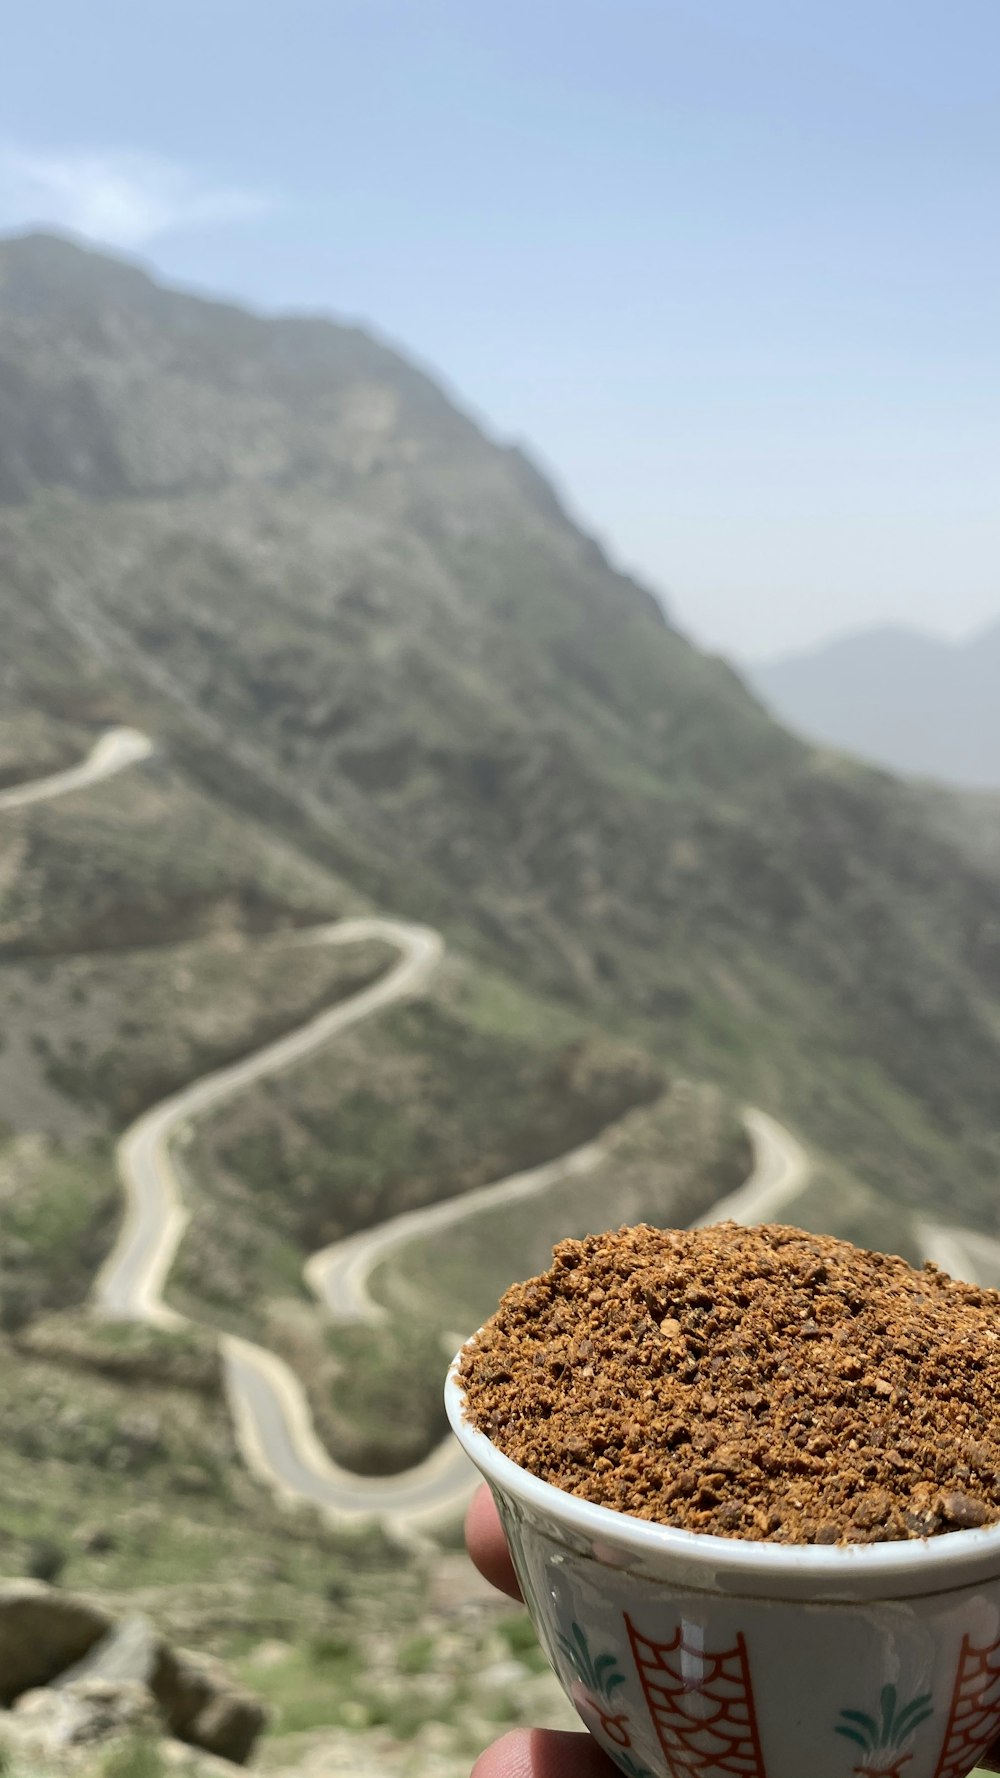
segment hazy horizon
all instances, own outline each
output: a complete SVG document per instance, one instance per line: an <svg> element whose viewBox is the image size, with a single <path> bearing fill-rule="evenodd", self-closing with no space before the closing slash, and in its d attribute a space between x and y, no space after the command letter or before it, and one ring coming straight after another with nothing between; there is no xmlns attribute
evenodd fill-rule
<svg viewBox="0 0 1000 1778"><path fill-rule="evenodd" d="M993 471L1000 447L1000 357L995 322L1000 266L991 177L1000 149L996 78L1000 15L984 0L961 0L945 24L930 3L805 15L788 0L765 0L752 17L726 0L708 18L691 3L555 4L540 17L520 0L495 16L437 0L416 13L394 0L247 8L152 4L139 17L99 0L83 22L66 0L46 0L7 28L11 88L0 152L0 227L55 226L147 261L167 280L269 309L317 309L364 322L430 368L499 435L523 442L618 561L657 587L694 637L743 660L771 658L864 626L898 622L956 638L1000 615L995 579L1000 540Z"/></svg>
<svg viewBox="0 0 1000 1778"><path fill-rule="evenodd" d="M878 619L822 632L801 646L778 650L766 655L746 655L739 657L749 666L758 667L801 656L812 656L856 641L886 635L904 636L958 652L974 646L1000 624L1000 594L998 592L996 618L949 632L944 626Z"/></svg>

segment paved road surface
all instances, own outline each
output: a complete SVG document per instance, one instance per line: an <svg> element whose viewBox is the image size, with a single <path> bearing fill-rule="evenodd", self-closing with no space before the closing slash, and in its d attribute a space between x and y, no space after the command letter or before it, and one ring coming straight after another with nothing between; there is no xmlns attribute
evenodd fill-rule
<svg viewBox="0 0 1000 1778"><path fill-rule="evenodd" d="M746 1225L773 1220L799 1195L809 1177L810 1159L791 1133L768 1114L749 1107L744 1113L744 1123L754 1148L754 1169L744 1185L718 1202L693 1225L699 1227L730 1220Z"/></svg>
<svg viewBox="0 0 1000 1778"><path fill-rule="evenodd" d="M403 1541L412 1540L464 1509L477 1483L476 1473L454 1438L449 1437L420 1465L402 1475L385 1478L356 1475L334 1463L316 1435L305 1394L295 1373L272 1351L226 1335L222 1342L230 1403L239 1446L249 1468L289 1502L309 1501L335 1522L379 1520Z"/></svg>
<svg viewBox="0 0 1000 1778"><path fill-rule="evenodd" d="M44 778L0 790L0 813L52 799L89 786L114 775L129 766L149 756L153 750L153 743L148 737L131 728L117 727L106 732L96 743L87 758L78 765Z"/></svg>
<svg viewBox="0 0 1000 1778"><path fill-rule="evenodd" d="M955 1226L940 1225L929 1221L920 1221L916 1227L925 1258L931 1260L953 1277L993 1288L1000 1288L1000 1241L979 1232Z"/></svg>

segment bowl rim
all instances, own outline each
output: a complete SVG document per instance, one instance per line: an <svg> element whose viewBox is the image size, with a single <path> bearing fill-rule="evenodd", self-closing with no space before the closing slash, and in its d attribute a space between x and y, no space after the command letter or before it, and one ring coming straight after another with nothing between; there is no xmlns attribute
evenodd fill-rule
<svg viewBox="0 0 1000 1778"><path fill-rule="evenodd" d="M596 1544L616 1547L646 1569L673 1564L744 1582L753 1577L761 1583L761 1596L767 1596L767 1582L819 1583L824 1593L832 1583L869 1590L872 1583L896 1580L918 1581L927 1593L969 1584L970 1572L1000 1577L1000 1523L921 1539L830 1546L779 1544L700 1533L655 1523L582 1499L536 1476L505 1455L465 1414L465 1394L458 1374L464 1345L450 1364L445 1386L445 1406L452 1430L470 1459L488 1481L553 1525Z"/></svg>

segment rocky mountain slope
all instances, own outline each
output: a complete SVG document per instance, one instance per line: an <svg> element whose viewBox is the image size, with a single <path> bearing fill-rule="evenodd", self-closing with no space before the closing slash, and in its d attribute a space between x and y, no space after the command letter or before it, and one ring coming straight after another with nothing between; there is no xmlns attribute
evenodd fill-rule
<svg viewBox="0 0 1000 1778"><path fill-rule="evenodd" d="M1000 622L959 645L901 628L886 628L855 634L821 648L759 666L752 671L752 681L777 715L805 736L837 746L893 770L969 787L1000 789Z"/></svg>
<svg viewBox="0 0 1000 1778"><path fill-rule="evenodd" d="M0 601L11 645L2 666L6 707L65 724L68 753L80 723L141 710L191 778L385 907L434 920L467 949L646 1042L686 1071L720 1080L791 1118L807 1137L847 1159L881 1191L991 1222L996 1170L1000 880L988 857L959 856L915 796L876 773L812 750L780 729L727 667L694 651L644 590L615 572L520 453L491 442L423 375L366 334L318 319L269 319L161 289L140 271L43 236L0 244L0 388L3 393Z"/></svg>
<svg viewBox="0 0 1000 1778"><path fill-rule="evenodd" d="M331 1053L220 1108L185 1152L194 1222L171 1285L194 1316L268 1340L298 1365L324 1431L361 1468L411 1462L435 1435L442 1327L424 1318L399 1255L390 1293L405 1309L379 1328L330 1328L307 1298L300 1265L314 1243L546 1160L612 1124L619 1134L593 1176L421 1253L423 1297L457 1301L468 1323L505 1268L573 1222L650 1213L687 1220L740 1183L750 1164L740 1113L747 1100L785 1119L811 1153L812 1185L795 1212L813 1225L911 1246L919 1210L995 1229L1000 1154L1000 840L959 800L917 792L787 735L728 667L693 650L646 591L616 571L522 454L493 442L424 375L366 333L319 319L271 319L162 289L138 269L38 235L0 244L0 788L78 761L104 726L128 722L153 737L152 757L79 795L0 814L0 1350L5 1434L0 1471L0 1555L7 1573L54 1577L151 1616L165 1635L219 1656L275 1705L282 1731L364 1733L375 1770L458 1773L500 1722L556 1710L519 1616L468 1598L446 1557L407 1566L374 1535L348 1545L307 1514L282 1514L238 1463L213 1338L97 1322L80 1309L120 1214L113 1144L128 1120L161 1096L355 990L386 966L377 942L332 953L302 948L300 931L369 908L432 922L446 938L445 960L424 997L346 1035ZM302 1756L317 1773L342 1769L312 1744ZM342 1770L367 1769L360 1744Z"/></svg>

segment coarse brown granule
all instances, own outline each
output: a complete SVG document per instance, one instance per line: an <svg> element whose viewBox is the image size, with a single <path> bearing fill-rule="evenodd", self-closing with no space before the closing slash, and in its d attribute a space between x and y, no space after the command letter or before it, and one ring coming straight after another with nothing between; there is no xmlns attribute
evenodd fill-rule
<svg viewBox="0 0 1000 1778"><path fill-rule="evenodd" d="M1000 1294L952 1280L931 1264L917 1271L901 1259L861 1250L848 1243L773 1224L749 1229L727 1223L693 1231L660 1230L644 1225L558 1245L549 1272L508 1290L493 1317L463 1351L460 1368L469 1418L508 1457L551 1484L600 1505L690 1531L779 1543L863 1543L925 1537L1000 1520Z"/></svg>

